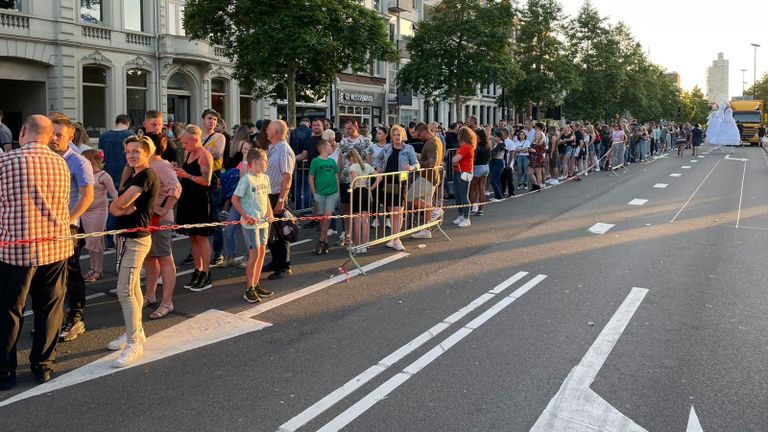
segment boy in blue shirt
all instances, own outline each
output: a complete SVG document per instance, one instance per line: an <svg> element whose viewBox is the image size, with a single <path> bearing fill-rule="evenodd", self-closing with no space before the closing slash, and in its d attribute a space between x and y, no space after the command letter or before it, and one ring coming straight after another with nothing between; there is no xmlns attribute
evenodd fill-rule
<svg viewBox="0 0 768 432"><path fill-rule="evenodd" d="M241 178L232 197L232 205L240 213L245 242L248 248L248 260L246 270L246 278L247 288L243 298L250 303L258 303L263 298L270 297L274 293L263 288L259 282L261 270L265 256L269 225L274 219L272 207L268 196L271 190L269 178L266 174L267 166L267 155L263 150L254 148L247 153L246 159L248 167L248 173Z"/></svg>

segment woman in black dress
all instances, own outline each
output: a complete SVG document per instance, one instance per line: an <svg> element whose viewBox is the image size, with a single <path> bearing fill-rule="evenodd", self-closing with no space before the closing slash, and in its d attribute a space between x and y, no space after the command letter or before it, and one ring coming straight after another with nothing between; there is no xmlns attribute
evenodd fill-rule
<svg viewBox="0 0 768 432"><path fill-rule="evenodd" d="M177 223L181 225L190 224L208 223L212 222L211 207L208 191L211 180L213 161L211 154L203 148L201 140L201 130L193 125L187 125L180 138L187 155L185 162L181 168L175 168L182 187L181 195L178 201L177 214ZM182 229L178 232L189 235L192 254L195 269L191 279L184 287L192 291L202 291L212 287L210 272L211 247L207 238L213 234L213 227Z"/></svg>

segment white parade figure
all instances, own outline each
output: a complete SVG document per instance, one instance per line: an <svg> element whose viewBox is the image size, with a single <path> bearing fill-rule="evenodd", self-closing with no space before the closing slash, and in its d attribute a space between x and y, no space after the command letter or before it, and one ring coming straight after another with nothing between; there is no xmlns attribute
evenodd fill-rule
<svg viewBox="0 0 768 432"><path fill-rule="evenodd" d="M712 110L708 117L706 132L706 142L711 144L711 137L715 137L722 121L723 111L718 104L714 103L712 106Z"/></svg>
<svg viewBox="0 0 768 432"><path fill-rule="evenodd" d="M722 116L713 134L707 131L707 142L716 145L738 145L741 143L739 130L733 117L733 113L730 106L725 102L721 104L722 108Z"/></svg>

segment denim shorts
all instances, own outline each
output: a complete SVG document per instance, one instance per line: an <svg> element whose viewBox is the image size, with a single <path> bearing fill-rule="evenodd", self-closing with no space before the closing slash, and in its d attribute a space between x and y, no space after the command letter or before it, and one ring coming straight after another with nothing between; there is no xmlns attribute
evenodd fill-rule
<svg viewBox="0 0 768 432"><path fill-rule="evenodd" d="M568 145L566 150L565 155L569 158L570 158L574 157L576 146L572 146Z"/></svg>
<svg viewBox="0 0 768 432"><path fill-rule="evenodd" d="M249 228L243 227L243 233L246 245L248 249L257 249L261 246L266 246L268 238L268 234L269 226L262 228Z"/></svg>
<svg viewBox="0 0 768 432"><path fill-rule="evenodd" d="M490 170L488 165L475 165L473 168L473 176L476 177L485 177L489 176Z"/></svg>
<svg viewBox="0 0 768 432"><path fill-rule="evenodd" d="M334 193L334 194L327 196L320 195L316 193L314 196L315 202L317 206L319 216L328 213L334 214L333 213L339 200L339 192ZM348 183L346 186L348 187ZM341 185L344 186L344 184Z"/></svg>

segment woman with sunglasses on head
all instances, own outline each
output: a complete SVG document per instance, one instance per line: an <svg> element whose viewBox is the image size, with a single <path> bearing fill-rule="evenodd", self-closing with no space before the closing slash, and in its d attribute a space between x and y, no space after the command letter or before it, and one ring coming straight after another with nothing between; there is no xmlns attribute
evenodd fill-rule
<svg viewBox="0 0 768 432"><path fill-rule="evenodd" d="M128 166L133 170L133 174L123 183L117 197L110 206L110 213L116 217L116 229L140 229L136 232L128 232L117 235L121 240L118 253L118 270L117 293L125 322L126 332L108 345L110 350L122 350L112 365L118 368L133 364L143 356L143 345L146 339L142 325L141 316L143 297L140 284L140 270L151 246L150 231L141 229L149 227L152 209L154 209L159 187L159 182L156 174L149 166L149 157L155 153L154 143L147 137L130 136L124 141L125 153Z"/></svg>

